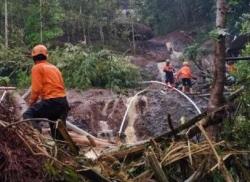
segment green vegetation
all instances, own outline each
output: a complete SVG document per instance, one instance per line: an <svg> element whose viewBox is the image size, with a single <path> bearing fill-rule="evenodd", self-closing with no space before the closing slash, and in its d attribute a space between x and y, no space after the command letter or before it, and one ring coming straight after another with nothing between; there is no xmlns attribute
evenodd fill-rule
<svg viewBox="0 0 250 182"><path fill-rule="evenodd" d="M124 60L124 58L114 54L107 50L93 51L88 51L87 49L83 49L79 46L74 46L69 44L63 49L57 49L51 53L51 59L62 71L65 78L66 85L69 87L86 88L92 87L113 88L117 89L122 88L128 88L134 86L137 82L140 77L138 69L135 66Z"/></svg>
<svg viewBox="0 0 250 182"><path fill-rule="evenodd" d="M191 30L195 26L206 26L214 20L214 8L215 4L213 0L209 0L205 2L198 0L181 1L161 0L157 0L153 1L149 0L101 0L81 1L53 0L49 1L41 0L42 1L28 0L19 1L11 0L7 0L8 10L7 16L8 18L8 39L9 46L13 47L27 45L31 47L35 44L42 42L46 44L55 44L59 41L76 43L87 40L90 43L98 41L105 44L118 40L128 41L132 34L132 22L137 23L142 23L151 26L156 34L164 34L177 29L186 29ZM4 37L5 31L5 10L3 5L0 9L0 28L0 36ZM1 0L1 4L4 4L4 0Z"/></svg>
<svg viewBox="0 0 250 182"><path fill-rule="evenodd" d="M243 86L245 87L245 91L241 97L235 105L237 105L238 109L238 115L232 118L232 121L229 123L225 123L225 138L231 141L235 141L239 146L249 149L250 147L250 139L249 135L250 125L250 116L249 112L250 108L250 91L249 93L250 87L250 62L248 61L239 61L237 64L238 71L239 70L235 76L236 76L238 80L238 84L237 85L238 87ZM244 20L240 26L241 28L242 33L250 33L250 14L243 14L242 16ZM250 54L250 45L249 43L243 51L242 50L241 56L249 56Z"/></svg>
<svg viewBox="0 0 250 182"><path fill-rule="evenodd" d="M24 73L28 73L31 68L31 63L26 57L24 49L17 48L9 49L4 48L4 46L0 44L0 78L5 78L11 80L6 83L7 84L12 83L10 84L15 84L19 86L27 86L27 82L26 78L25 81L22 76Z"/></svg>
<svg viewBox="0 0 250 182"><path fill-rule="evenodd" d="M112 88L117 90L123 88L128 88L132 87L137 83L140 78L139 70L133 65L128 62L122 57L114 54L107 50L94 50L90 48L83 48L80 46L76 46L68 44L62 48L58 48L51 52L50 50L49 59L53 64L57 65L62 72L65 79L65 83L67 87L74 88L80 88L84 89L92 87ZM3 48L3 51L0 51L0 73L2 80L11 79L11 84L15 84L19 87L28 87L30 83L30 72L33 62L31 58L27 57L23 54L23 50L17 49L9 49L7 50Z"/></svg>
<svg viewBox="0 0 250 182"><path fill-rule="evenodd" d="M29 5L25 8L27 15L29 15L24 23L24 32L25 36L24 37L25 43L27 43L32 46L33 46L39 42L47 42L52 39L59 36L63 35L63 31L61 26L60 28L60 22L61 24L64 17L62 6L61 8L59 1L40 1L42 2L41 7L40 7L39 1L34 1L34 0L30 3L27 4ZM42 38L40 33L41 29L42 27ZM40 13L40 9L41 8L41 15Z"/></svg>
<svg viewBox="0 0 250 182"><path fill-rule="evenodd" d="M205 25L209 24L215 20L214 16L215 4L213 0L208 0L205 2L198 0L187 0L183 1L183 0L178 1L166 0L140 0L135 2L137 3L139 14L144 22L152 26L156 33L161 34L166 34L166 32L173 31L177 29L192 29L201 25Z"/></svg>
<svg viewBox="0 0 250 182"><path fill-rule="evenodd" d="M228 0L229 6L230 6L230 10L227 19L228 29L229 33L233 34L237 34L242 33L245 31L242 32L242 26L244 26L246 19L243 17L246 16L248 13L249 15L249 0Z"/></svg>
<svg viewBox="0 0 250 182"><path fill-rule="evenodd" d="M237 68L241 71L238 71L236 75L238 80L238 84L239 86L244 85L245 89L245 91L239 101L239 114L235 119L230 129L232 130L230 134L231 138L234 140L243 147L250 148L250 139L249 135L250 125L250 116L249 112L250 108L250 91L249 93L250 87L250 63L245 61L242 61L237 64ZM242 54L244 56L250 55L250 44L248 44Z"/></svg>
<svg viewBox="0 0 250 182"><path fill-rule="evenodd" d="M45 173L46 171L47 177L46 175L46 180L51 181L57 181L74 182L83 181L85 180L80 177L79 177L76 171L72 168L66 166L60 170L56 168L51 164L49 163L45 163L43 169Z"/></svg>

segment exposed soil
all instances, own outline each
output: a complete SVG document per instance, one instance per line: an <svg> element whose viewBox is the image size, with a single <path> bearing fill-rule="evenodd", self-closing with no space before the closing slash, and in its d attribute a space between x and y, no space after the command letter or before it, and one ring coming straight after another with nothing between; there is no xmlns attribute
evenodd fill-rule
<svg viewBox="0 0 250 182"><path fill-rule="evenodd" d="M188 45L193 41L191 37L186 32L182 31L176 31L171 33L170 33L165 36L161 36L155 37L147 41L138 41L137 44L137 54L132 56L131 57L131 62L141 67L145 67L147 64L161 62L170 57L171 52L166 48L166 44L167 42L171 43L172 46L175 52L182 52L187 45Z"/></svg>
<svg viewBox="0 0 250 182"><path fill-rule="evenodd" d="M84 129L92 134L97 136L102 130L102 123L106 123L109 127L109 129L116 133L118 132L121 121L126 109L126 97L117 95L113 93L109 90L101 89L92 89L82 92L78 92L74 90L70 90L68 93L68 101L69 99L71 109L69 119L74 120L74 124Z"/></svg>
<svg viewBox="0 0 250 182"><path fill-rule="evenodd" d="M128 113L126 123L124 129L128 139L128 142L133 142L153 136L159 135L169 130L169 127L167 123L167 114L170 114L172 118L174 127L180 125L181 121L189 119L197 115L197 113L194 108L185 98L174 91L166 91L160 86L156 86L154 89L141 96L139 96L134 100ZM71 109L69 119L73 121L77 125L94 135L100 136L100 133L112 130L113 136L117 135L128 104L131 97L123 95L117 95L110 90L98 89L92 89L82 92L78 92L71 89L68 93L68 98L70 102ZM150 40L137 42L137 49L138 54L135 56L130 56L131 62L141 67L144 80L162 80L164 73L161 72L162 67L165 64L161 62L167 58L170 58L174 67L178 70L182 64L180 59L172 59L174 53L180 54L192 41L192 39L186 32L174 32L162 37L156 37ZM195 75L199 78L194 86L196 89L203 81L200 76L200 71L192 63L191 66ZM193 99L201 109L205 109L207 102L208 101L193 95ZM175 52L169 52L166 46L166 42L170 42L172 47ZM132 97L135 91L131 91L130 94Z"/></svg>
<svg viewBox="0 0 250 182"><path fill-rule="evenodd" d="M159 135L169 130L169 127L166 120L167 114L170 114L174 122L174 126L178 126L182 117L187 120L197 115L197 113L192 105L183 97L174 91L165 91L159 86L157 90L153 89L142 95L137 97L133 102L131 108L128 113L124 130L129 142L135 142L136 140L140 140ZM105 132L108 130L112 130L113 136L117 136L124 115L126 110L126 105L129 101L130 98L120 95L116 95L108 90L96 89L92 89L81 93L72 90L68 92L70 104L71 105L70 118L76 122L73 123L95 135L101 137L100 133ZM203 110L206 105L206 100L193 98L196 102L198 106Z"/></svg>

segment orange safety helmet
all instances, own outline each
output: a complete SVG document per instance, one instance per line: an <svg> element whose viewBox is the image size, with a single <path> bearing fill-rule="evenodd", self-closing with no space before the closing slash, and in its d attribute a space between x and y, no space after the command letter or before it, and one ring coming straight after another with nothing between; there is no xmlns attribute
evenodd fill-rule
<svg viewBox="0 0 250 182"><path fill-rule="evenodd" d="M46 47L47 46L45 46L41 44L37 45L33 48L31 55L32 55L32 57L39 55L40 54L41 54L47 57L48 55L48 51Z"/></svg>

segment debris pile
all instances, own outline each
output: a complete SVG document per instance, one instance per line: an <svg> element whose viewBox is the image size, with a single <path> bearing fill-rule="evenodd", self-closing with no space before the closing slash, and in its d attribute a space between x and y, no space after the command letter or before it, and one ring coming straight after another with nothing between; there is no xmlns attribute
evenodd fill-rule
<svg viewBox="0 0 250 182"><path fill-rule="evenodd" d="M15 107L11 98L10 95L6 95L4 101L0 105L0 181L17 181L43 181L44 176L42 168L43 168L43 164L46 160L48 154L46 150L43 146L44 141L40 135L36 132L26 123L21 123L17 125L13 125L10 127L11 124L16 122L17 120L16 116L14 115L15 111Z"/></svg>
<svg viewBox="0 0 250 182"><path fill-rule="evenodd" d="M226 143L223 141L217 143L205 141L200 143L185 141L164 142L160 143L153 140L145 144L126 148L128 149L121 149L118 151L105 154L100 157L96 164L99 168L102 167L102 174L109 177L109 179L114 179L120 181L150 181L153 179L157 181L196 181L202 179L201 181L213 181L213 173L217 172L225 178L231 179L233 178L228 171L231 169L230 163L224 163L224 160L230 159L232 164L239 163L234 156L242 154L242 152L228 148ZM242 166L236 166L240 179L248 179L249 175L245 174L240 170ZM219 156L217 152L213 150L213 148L223 151L223 155Z"/></svg>
<svg viewBox="0 0 250 182"><path fill-rule="evenodd" d="M172 126L171 130L153 138L133 144L122 144L119 142L102 148L91 141L85 145L77 146L81 149L78 155L73 154L68 150L66 142L53 141L49 136L44 136L40 134L28 124L17 119L14 114L17 107L9 94L7 95L3 102L0 103L0 181L27 181L66 181L114 181L163 181L214 181L215 176L223 178L227 181L233 181L233 179L240 179L243 181L249 181L250 176L247 171L249 167L249 162L242 163L242 156L249 154L249 151L242 151L234 149L230 144L224 141L220 141L216 142L210 139L200 121L204 116L211 117L209 113L203 113L179 126ZM191 127L195 127L199 129L196 133L201 133L203 137L188 137L187 130ZM94 157L90 157L86 154L91 152Z"/></svg>

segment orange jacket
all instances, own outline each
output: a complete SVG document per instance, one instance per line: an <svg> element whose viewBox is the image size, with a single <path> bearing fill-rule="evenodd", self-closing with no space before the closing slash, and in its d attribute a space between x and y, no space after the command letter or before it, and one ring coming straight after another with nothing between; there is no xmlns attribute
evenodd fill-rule
<svg viewBox="0 0 250 182"><path fill-rule="evenodd" d="M183 66L178 72L176 76L178 80L179 78L183 79L181 78L187 78L191 79L192 77L192 72L189 66Z"/></svg>
<svg viewBox="0 0 250 182"><path fill-rule="evenodd" d="M54 98L63 97L67 96L66 95L63 79L61 73L57 67L51 64L46 61L39 61L39 62L35 64L32 68L31 78L32 80L32 84L31 86L32 88L30 100L29 102L31 105L36 102L39 98L43 100Z"/></svg>
<svg viewBox="0 0 250 182"><path fill-rule="evenodd" d="M174 72L174 68L170 65L165 65L163 71L166 72Z"/></svg>
<svg viewBox="0 0 250 182"><path fill-rule="evenodd" d="M230 74L236 73L237 71L237 66L236 68L235 64L227 64L226 67L227 72Z"/></svg>

